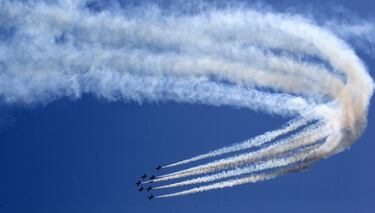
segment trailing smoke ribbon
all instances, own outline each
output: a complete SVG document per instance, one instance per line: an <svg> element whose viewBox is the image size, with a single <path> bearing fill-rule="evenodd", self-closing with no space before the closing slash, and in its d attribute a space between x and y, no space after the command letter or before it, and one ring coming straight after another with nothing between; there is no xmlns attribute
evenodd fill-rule
<svg viewBox="0 0 375 213"><path fill-rule="evenodd" d="M0 3L0 99L3 105L47 103L64 96L78 98L86 92L110 101L118 100L142 102L172 101L190 103L201 103L216 106L226 105L250 109L292 118L290 122L279 129L267 132L252 139L171 164L163 168L172 168L205 159L215 159L211 162L157 177L154 183L209 173L208 175L155 187L159 189L218 181L214 183L158 197L166 197L182 195L265 180L284 174L300 170L320 159L344 150L355 142L366 126L368 108L374 84L363 63L352 48L328 29L300 16L273 12L264 12L249 8L232 7L224 9L211 8L193 13L165 12L154 6L145 6L143 12L110 8L97 12L90 11L85 5L86 1L57 1L53 3L42 1L20 2L5 0ZM225 154L233 154L229 157L221 157ZM250 176L237 177L246 174Z"/></svg>

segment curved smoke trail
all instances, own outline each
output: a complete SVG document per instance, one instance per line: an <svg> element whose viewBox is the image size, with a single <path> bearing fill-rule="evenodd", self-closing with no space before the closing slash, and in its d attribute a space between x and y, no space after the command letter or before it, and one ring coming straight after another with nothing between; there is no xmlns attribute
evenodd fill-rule
<svg viewBox="0 0 375 213"><path fill-rule="evenodd" d="M155 182L209 173L213 174L158 187L159 189L214 181L245 174L251 176L223 181L158 197L170 197L265 180L303 168L320 159L342 151L354 143L366 126L369 101L373 93L373 81L368 74L365 66L349 45L327 29L302 16L259 11L250 8L230 7L224 9L210 8L192 13L166 12L156 6L146 6L140 10L122 10L116 7L94 12L87 7L87 1L26 1L18 2L7 0L0 2L0 101L4 104L26 104L47 103L63 96L77 98L86 92L108 100L141 101L173 101L191 103L202 103L216 106L225 105L241 107L292 118L290 122L278 130L274 130L249 140L174 163L163 168L176 167L212 157L211 162L156 177ZM220 159L225 153L233 156ZM341 32L351 32L349 25L347 31L340 28Z"/></svg>
<svg viewBox="0 0 375 213"><path fill-rule="evenodd" d="M306 156L309 156L308 153L309 150L315 149L320 145L316 143L316 145L304 148L298 151L298 155L296 151L290 152L291 156L286 157L285 153L280 158L274 157L270 159L258 162L256 162L249 166L241 167L226 171L220 172L210 175L200 177L175 183L170 184L162 186L154 187L154 189L162 189L166 188L179 187L193 184L210 182L231 177L238 176L246 174L253 173L265 170L281 167L301 161L305 160Z"/></svg>
<svg viewBox="0 0 375 213"><path fill-rule="evenodd" d="M228 147L221 148L210 152L206 154L204 154L185 160L169 165L163 166L165 168L172 167L189 163L200 160L214 157L234 152L252 148L260 146L275 139L280 136L297 129L307 124L309 120L305 118L298 118L290 121L283 127L279 129L273 131L269 131L263 134L251 139L245 141L241 143L235 144Z"/></svg>
<svg viewBox="0 0 375 213"><path fill-rule="evenodd" d="M222 159L218 160L202 165L183 170L169 174L161 176L154 180L154 182L164 181L179 178L195 175L203 174L213 172L225 168L231 168L241 166L245 164L253 163L258 161L264 158L290 151L299 147L311 145L325 138L329 135L328 128L319 124L315 125L311 125L304 130L296 134L269 146L253 152L248 153Z"/></svg>

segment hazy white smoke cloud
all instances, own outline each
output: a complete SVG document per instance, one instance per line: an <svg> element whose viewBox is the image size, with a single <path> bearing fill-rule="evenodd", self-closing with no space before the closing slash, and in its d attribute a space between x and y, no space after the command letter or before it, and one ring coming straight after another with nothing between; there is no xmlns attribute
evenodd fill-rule
<svg viewBox="0 0 375 213"><path fill-rule="evenodd" d="M243 179L229 180L175 195L180 195L264 180L303 168L307 161L314 161L343 150L352 144L366 127L368 104L373 92L373 82L364 65L354 51L342 38L349 38L353 35L360 40L369 40L373 28L369 25L343 25L338 29L334 29L335 21L320 26L312 20L300 16L273 12L264 12L244 7L215 8L205 5L205 10L186 13L175 11L166 12L155 6L143 6L133 10L124 10L114 7L95 12L85 7L88 2L62 0L53 2L41 1L19 2L4 0L0 4L0 99L3 104L28 104L47 103L61 97L79 98L82 94L89 93L108 100L143 101L171 101L208 104L215 106L226 105L246 108L296 118L279 130L271 131L248 141L191 158L166 166L171 167L258 147L258 151L238 155L162 176L156 180L172 179L218 171L214 179L227 177L222 172L237 166L243 166L261 161L267 165L255 170L263 173ZM279 140L275 139L296 131L295 135ZM304 151L307 145L313 147L310 151ZM310 131L297 130L302 127ZM270 173L264 169L273 169Z"/></svg>

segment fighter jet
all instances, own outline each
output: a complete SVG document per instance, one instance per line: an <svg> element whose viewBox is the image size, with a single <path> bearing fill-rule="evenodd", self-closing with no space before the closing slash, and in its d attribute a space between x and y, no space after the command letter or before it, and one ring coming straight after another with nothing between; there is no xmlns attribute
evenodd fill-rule
<svg viewBox="0 0 375 213"><path fill-rule="evenodd" d="M157 172L158 171L162 168L159 164L157 167L156 167Z"/></svg>
<svg viewBox="0 0 375 213"><path fill-rule="evenodd" d="M141 192L145 189L142 187L137 190L140 192Z"/></svg>
<svg viewBox="0 0 375 213"><path fill-rule="evenodd" d="M154 198L153 194L152 193L149 197L148 195L148 199L150 200Z"/></svg>
<svg viewBox="0 0 375 213"><path fill-rule="evenodd" d="M155 175L151 175L153 176L150 176L150 180L154 180L155 179Z"/></svg>
<svg viewBox="0 0 375 213"><path fill-rule="evenodd" d="M149 193L151 189L152 191L152 187L151 186L147 187L146 191L147 190Z"/></svg>
<svg viewBox="0 0 375 213"><path fill-rule="evenodd" d="M139 181L135 183L137 184L135 185L139 186L141 183L141 181Z"/></svg>
<svg viewBox="0 0 375 213"><path fill-rule="evenodd" d="M144 180L147 176L147 174L144 174L141 178Z"/></svg>

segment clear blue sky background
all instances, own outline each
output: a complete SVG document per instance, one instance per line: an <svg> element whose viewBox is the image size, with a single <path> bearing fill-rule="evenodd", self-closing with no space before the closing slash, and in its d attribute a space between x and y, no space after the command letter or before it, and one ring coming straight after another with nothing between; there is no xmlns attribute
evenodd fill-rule
<svg viewBox="0 0 375 213"><path fill-rule="evenodd" d="M374 98L370 106L368 127L364 134L350 150L319 162L306 172L291 174L270 181L202 193L178 198L149 201L145 199L145 194L137 192L134 183L141 174L153 172L155 165L169 163L243 140L279 126L286 120L242 109L169 103L159 104L109 103L88 95L77 101L62 99L45 106L37 106L32 108L14 107L1 107L0 112L1 120L0 139L0 212L15 213L33 212L38 213L91 213L108 212L112 213L163 212L289 212L356 212L365 213L375 212L375 183L374 156L375 121ZM354 11L358 15L368 15L375 10L375 4L373 0L343 1L330 2ZM305 1L287 1L281 5L276 1L267 1L275 8L281 10L291 6L297 9L305 5ZM358 51L368 66L374 77L374 58L370 58ZM314 8L321 8L327 2L323 0L308 4Z"/></svg>

